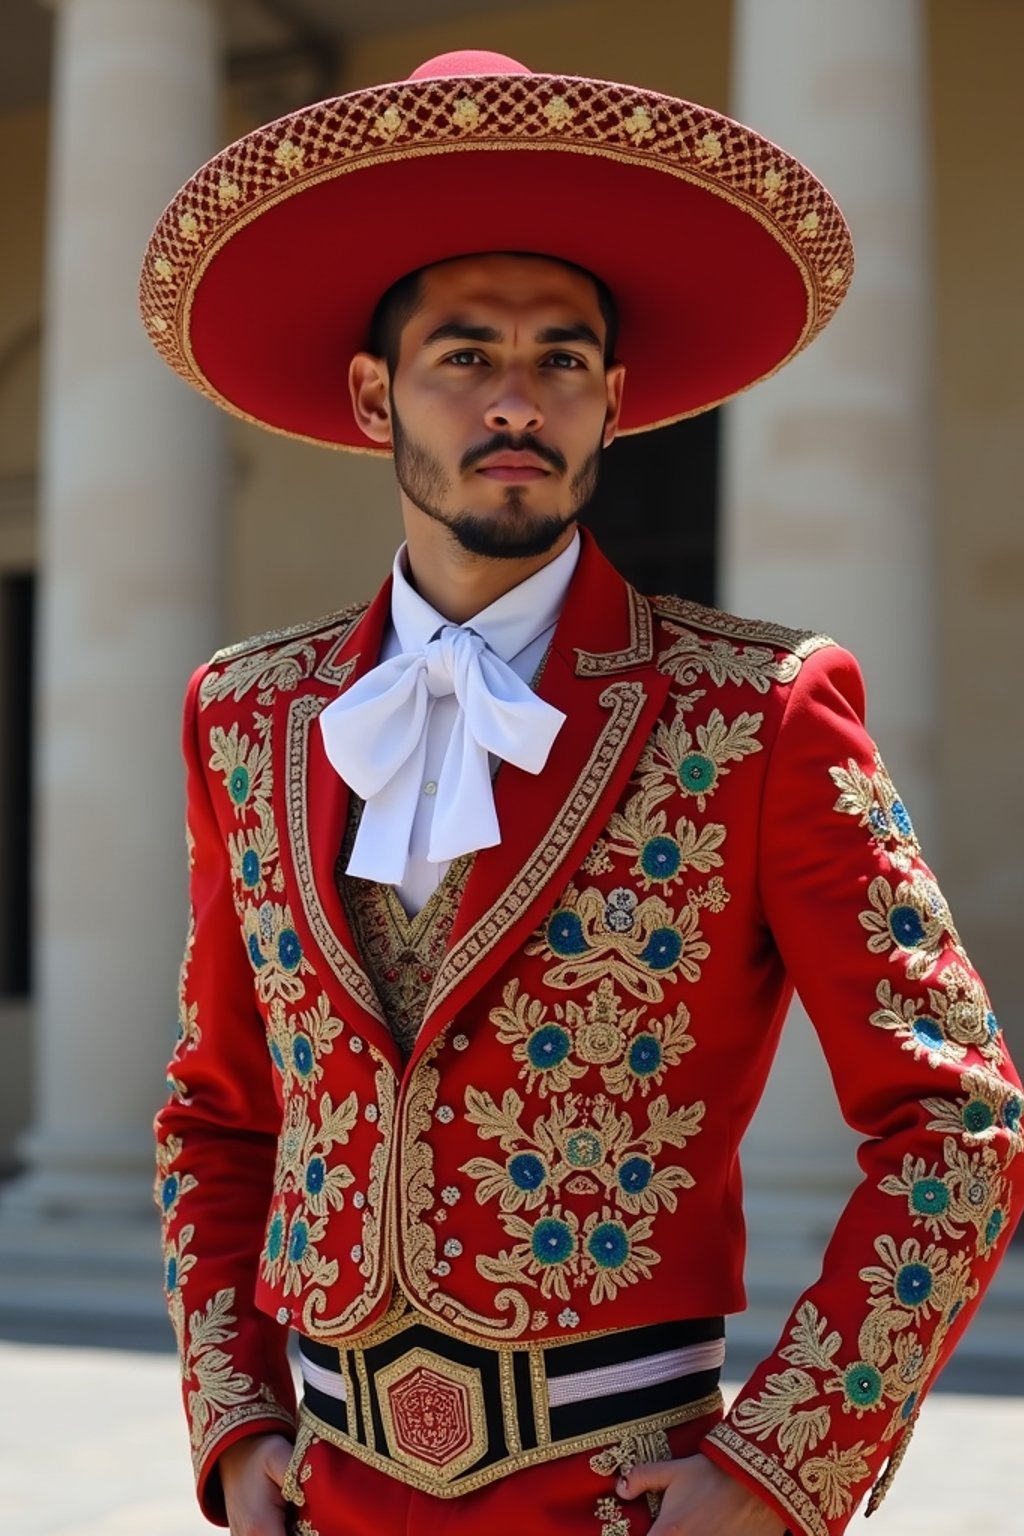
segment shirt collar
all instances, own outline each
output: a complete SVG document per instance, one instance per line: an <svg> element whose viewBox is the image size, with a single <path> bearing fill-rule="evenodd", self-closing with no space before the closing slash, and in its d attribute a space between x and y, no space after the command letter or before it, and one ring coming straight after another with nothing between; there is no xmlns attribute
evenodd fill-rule
<svg viewBox="0 0 1024 1536"><path fill-rule="evenodd" d="M580 541L578 531L569 546L552 561L503 595L460 627L469 628L478 634L502 660L508 662L557 622L579 557ZM451 624L415 591L404 571L406 544L394 556L391 616L401 653L415 653L422 650L438 631Z"/></svg>

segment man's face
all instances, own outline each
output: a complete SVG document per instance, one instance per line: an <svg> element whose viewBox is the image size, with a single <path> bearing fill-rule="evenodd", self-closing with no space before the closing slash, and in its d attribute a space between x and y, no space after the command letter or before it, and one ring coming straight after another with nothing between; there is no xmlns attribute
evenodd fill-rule
<svg viewBox="0 0 1024 1536"><path fill-rule="evenodd" d="M605 325L594 284L585 274L550 259L487 254L430 267L422 276L419 307L404 325L390 391L391 430L397 478L407 499L428 517L447 526L465 549L494 558L521 558L544 553L556 544L595 491L601 449L614 435L624 374L620 364L605 369Z"/></svg>

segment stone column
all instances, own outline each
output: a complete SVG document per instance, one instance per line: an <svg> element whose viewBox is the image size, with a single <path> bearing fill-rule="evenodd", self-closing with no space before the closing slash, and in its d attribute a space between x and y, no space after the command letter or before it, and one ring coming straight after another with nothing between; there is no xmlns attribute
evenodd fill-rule
<svg viewBox="0 0 1024 1536"><path fill-rule="evenodd" d="M144 243L161 209L183 180L216 148L219 98L216 16L211 0L57 0L47 271L38 723L34 1123L22 1146L28 1169L5 1201L7 1214L129 1216L147 1209L151 1182L150 1126L173 1036L176 970L184 934L185 899L179 721L187 676L216 643L221 587L222 432L218 414L169 373L153 353L138 317L135 296Z"/></svg>
<svg viewBox="0 0 1024 1536"><path fill-rule="evenodd" d="M726 408L722 604L739 612L826 631L858 655L868 682L870 724L934 862L932 811L933 654L931 602L929 167L923 10L918 0L734 0L733 113L805 160L833 191L852 225L857 267L850 296L826 334L779 375ZM806 1019L792 1017L768 1092L747 1144L754 1300L763 1277L775 1274L792 1301L791 1278L809 1281L843 1195L857 1178L849 1136L837 1117L832 1089ZM774 1266L765 1255L771 1238L778 1244Z"/></svg>

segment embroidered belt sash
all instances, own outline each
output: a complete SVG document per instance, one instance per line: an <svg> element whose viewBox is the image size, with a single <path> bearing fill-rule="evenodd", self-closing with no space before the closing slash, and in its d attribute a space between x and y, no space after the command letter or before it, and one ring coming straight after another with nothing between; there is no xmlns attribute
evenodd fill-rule
<svg viewBox="0 0 1024 1536"><path fill-rule="evenodd" d="M526 1466L603 1445L617 1433L648 1434L723 1411L718 1382L724 1351L723 1317L659 1324L546 1347L481 1346L441 1332L414 1316L403 1320L388 1337L364 1350L340 1349L304 1338L298 1339L305 1387L302 1415L304 1432L319 1436L417 1489L445 1498L465 1493Z"/></svg>

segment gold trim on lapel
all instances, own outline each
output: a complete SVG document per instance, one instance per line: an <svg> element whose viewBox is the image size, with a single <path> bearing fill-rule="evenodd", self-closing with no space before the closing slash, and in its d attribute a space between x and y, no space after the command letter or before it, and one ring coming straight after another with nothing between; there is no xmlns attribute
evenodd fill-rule
<svg viewBox="0 0 1024 1536"><path fill-rule="evenodd" d="M322 709L375 664L390 611L390 577L365 612L329 645L307 681L280 703L283 743L278 760L283 790L285 828L291 878L298 895L298 904L317 953L352 1003L360 1009L362 1026L372 1031L378 1052L397 1074L401 1069L396 1047L373 983L362 964L335 880L335 866L346 823L350 791L327 759L317 722Z"/></svg>
<svg viewBox="0 0 1024 1536"><path fill-rule="evenodd" d="M568 716L541 775L534 777L503 763L495 780L495 801L501 827L506 830L501 845L478 851L463 896L449 948L435 978L412 1064L442 1024L457 1012L525 938L552 894L568 881L617 801L667 696L671 680L654 666L651 605L604 559L590 535L581 530L582 545L578 564L537 690L540 696ZM598 651L601 641L612 648Z"/></svg>
<svg viewBox="0 0 1024 1536"><path fill-rule="evenodd" d="M310 733L330 699L306 694L290 702L287 721L287 749L285 769L285 793L289 844L303 911L318 948L338 981L352 1000L386 1028L384 1013L371 979L356 959L357 949L339 896L332 921L321 895L313 861L308 812ZM342 823L347 810L349 791L339 778ZM332 871L337 854L336 848L331 857Z"/></svg>

